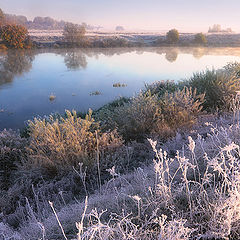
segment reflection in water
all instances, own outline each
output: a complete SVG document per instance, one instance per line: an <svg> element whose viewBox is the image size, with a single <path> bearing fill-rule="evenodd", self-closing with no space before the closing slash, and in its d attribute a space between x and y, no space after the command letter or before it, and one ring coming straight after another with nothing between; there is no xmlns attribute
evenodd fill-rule
<svg viewBox="0 0 240 240"><path fill-rule="evenodd" d="M193 56L197 59L199 59L205 55L205 52L203 48L196 48L195 50L194 48L192 55L193 53Z"/></svg>
<svg viewBox="0 0 240 240"><path fill-rule="evenodd" d="M171 63L176 61L178 56L178 50L176 49L171 49L168 51L166 51L165 57L167 61L171 62Z"/></svg>
<svg viewBox="0 0 240 240"><path fill-rule="evenodd" d="M87 62L85 54L80 50L70 50L70 51L66 53L64 57L64 61L66 66L69 70L76 70L85 69L87 66Z"/></svg>
<svg viewBox="0 0 240 240"><path fill-rule="evenodd" d="M30 120L34 116L43 116L55 112L64 113L65 109L74 109L78 111L88 111L89 108L96 109L113 100L120 96L127 97L132 96L144 87L144 83L150 84L159 79L163 80L172 79L176 81L190 77L193 72L200 71L212 66L219 68L232 61L240 61L240 48L178 48L174 47L150 48L117 48L95 49L40 49L29 51L12 50L0 53L0 111L0 130L4 128L20 128L24 126L24 121ZM23 81L29 79L30 77L32 81ZM14 84L9 85L13 80ZM67 67L69 71L65 71Z"/></svg>
<svg viewBox="0 0 240 240"><path fill-rule="evenodd" d="M18 50L20 51L9 51L6 53L2 53L2 55L0 55L0 85L2 85L7 84L12 82L15 76L20 76L24 73L30 71L32 67L32 63L34 59L34 54L30 51L22 51Z"/></svg>

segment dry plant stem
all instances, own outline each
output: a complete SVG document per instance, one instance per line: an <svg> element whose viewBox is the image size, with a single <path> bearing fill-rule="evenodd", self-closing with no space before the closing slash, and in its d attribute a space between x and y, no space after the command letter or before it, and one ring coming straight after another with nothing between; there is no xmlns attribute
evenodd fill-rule
<svg viewBox="0 0 240 240"><path fill-rule="evenodd" d="M34 196L37 207L37 210L39 214L40 212L39 200L38 196L35 191L33 184L32 185L32 189Z"/></svg>
<svg viewBox="0 0 240 240"><path fill-rule="evenodd" d="M99 150L99 144L97 130L96 132L96 140L97 146L96 157L97 161L98 175L99 187L100 193L102 192L101 189L101 181L100 166L100 158L99 153L100 155Z"/></svg>
<svg viewBox="0 0 240 240"><path fill-rule="evenodd" d="M42 223L38 222L38 224L40 228L42 231L42 240L45 240L46 232L44 225Z"/></svg>
<svg viewBox="0 0 240 240"><path fill-rule="evenodd" d="M65 239L66 240L68 240L65 233L61 223L54 208L53 204L50 200L49 203L53 211L59 225L61 229L63 235Z"/></svg>
<svg viewBox="0 0 240 240"><path fill-rule="evenodd" d="M86 213L88 205L88 198L86 195L85 201L85 205L81 220L81 221L80 223L76 223L76 226L78 230L78 235L77 233L78 240L82 240L83 239L82 236L84 231L83 227L83 223Z"/></svg>
<svg viewBox="0 0 240 240"><path fill-rule="evenodd" d="M83 172L83 168L82 170L83 166L83 163L79 163L79 173L74 167L73 165L73 169L80 178L82 182L84 189L84 190L86 194L87 197L88 195L88 193L86 185L86 174L87 166Z"/></svg>
<svg viewBox="0 0 240 240"><path fill-rule="evenodd" d="M183 160L187 161L186 160L185 158L181 159L181 156L180 158L179 153L177 153L177 158L179 162L181 171L182 171L182 176L185 183L186 189L186 194L188 198L190 213L190 217L192 221L193 219L192 207L191 192L189 188L189 182L187 176L188 167L186 163L183 164L182 161Z"/></svg>

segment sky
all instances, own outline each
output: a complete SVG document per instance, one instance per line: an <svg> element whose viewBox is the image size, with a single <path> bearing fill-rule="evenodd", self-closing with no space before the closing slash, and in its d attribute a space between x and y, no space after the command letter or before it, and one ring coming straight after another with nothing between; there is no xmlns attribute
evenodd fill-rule
<svg viewBox="0 0 240 240"><path fill-rule="evenodd" d="M27 16L31 20L36 16L49 16L59 20L71 21L77 23L85 22L96 26L100 25L107 29L112 29L119 25L123 26L127 30L167 30L175 28L182 32L207 32L209 27L215 24L220 24L223 29L230 27L236 32L240 32L240 17L239 13L240 5L240 0L164 0L0 0L0 7L4 12L14 14Z"/></svg>

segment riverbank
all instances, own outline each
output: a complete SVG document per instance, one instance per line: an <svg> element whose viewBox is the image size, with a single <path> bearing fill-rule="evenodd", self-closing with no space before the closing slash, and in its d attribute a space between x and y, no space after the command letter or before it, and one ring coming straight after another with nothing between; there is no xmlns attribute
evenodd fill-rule
<svg viewBox="0 0 240 240"><path fill-rule="evenodd" d="M28 120L34 117L47 115L57 112L63 115L65 109L75 109L79 111L87 112L89 108L95 110L116 99L120 96L130 97L137 93L144 88L145 83L150 84L155 81L167 80L169 79L177 82L182 79L190 78L194 72L209 69L217 69L222 67L228 62L236 62L240 61L240 48L190 48L184 47L180 48L176 47L148 47L146 48L119 48L57 49L53 48L47 49L15 50L4 51L0 53L0 62L1 66L0 83L1 92L0 97L0 130L7 128L17 129L25 126ZM11 101L8 100L11 95Z"/></svg>
<svg viewBox="0 0 240 240"><path fill-rule="evenodd" d="M163 236L166 240L174 238L187 240L199 237L207 239L212 238L239 239L239 214L240 187L239 176L240 172L239 153L240 140L239 127L240 106L239 101L239 64L231 63L221 69L197 73L185 82L175 83L170 81L147 84L145 90L130 99L122 99L109 103L97 111L81 115L67 110L65 116L53 115L42 118L36 118L28 123L28 128L25 136L20 136L18 132L3 130L0 134L1 159L0 180L0 237L16 239L61 239L63 235L67 239L81 239L90 237L106 239L130 237L125 239L156 239ZM224 224L229 215L231 224Z"/></svg>
<svg viewBox="0 0 240 240"><path fill-rule="evenodd" d="M166 43L166 37L165 33L147 32L110 32L88 31L85 36L87 42L86 47L122 47L153 46L172 46ZM51 47L62 47L66 46L62 35L62 31L58 30L29 30L29 34L32 40L38 48ZM236 33L213 33L209 34L209 32L206 36L207 42L206 46L211 47L240 47L240 34ZM195 33L180 33L179 40L177 46L197 46L194 42Z"/></svg>

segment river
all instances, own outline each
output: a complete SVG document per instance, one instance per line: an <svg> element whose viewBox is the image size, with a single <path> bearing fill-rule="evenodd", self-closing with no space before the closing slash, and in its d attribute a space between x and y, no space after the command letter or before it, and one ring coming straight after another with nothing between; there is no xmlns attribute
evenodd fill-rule
<svg viewBox="0 0 240 240"><path fill-rule="evenodd" d="M144 88L144 83L150 83L161 80L172 80L177 81L188 78L195 72L215 68L220 68L229 62L240 61L240 48L140 48L136 49L126 48L118 48L114 49L60 49L26 50L28 51L14 50L4 51L0 52L0 130L7 128L17 129L25 126L28 120L34 117L42 116L57 112L64 113L65 109L87 112L89 108L96 109L109 102L121 96L131 97Z"/></svg>

